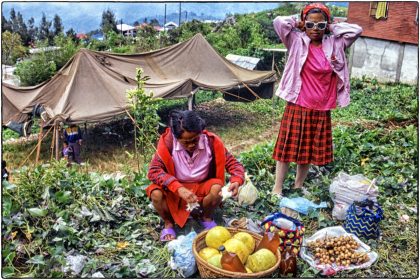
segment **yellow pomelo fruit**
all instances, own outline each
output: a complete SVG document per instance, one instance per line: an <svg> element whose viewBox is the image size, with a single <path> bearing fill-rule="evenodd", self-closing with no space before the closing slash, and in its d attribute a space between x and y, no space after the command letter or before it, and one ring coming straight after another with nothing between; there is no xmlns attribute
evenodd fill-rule
<svg viewBox="0 0 420 280"><path fill-rule="evenodd" d="M216 254L218 255L213 255L213 256L209 258L207 262L212 265L222 269L221 262L222 255L220 254Z"/></svg>
<svg viewBox="0 0 420 280"><path fill-rule="evenodd" d="M241 241L237 239L232 238L228 240L223 244L223 245L227 251L231 253L235 253L239 258L243 264L245 263L249 255L249 253L248 249L245 244Z"/></svg>
<svg viewBox="0 0 420 280"><path fill-rule="evenodd" d="M276 257L270 250L264 248L259 250L253 254L249 256L247 261L246 266L254 272L259 272L264 271L269 269L275 265L277 260Z"/></svg>
<svg viewBox="0 0 420 280"><path fill-rule="evenodd" d="M212 248L217 249L227 240L231 238L231 233L225 228L221 226L216 226L209 230L207 234L206 233L205 241L207 246Z"/></svg>
<svg viewBox="0 0 420 280"><path fill-rule="evenodd" d="M245 267L245 268L248 274L249 273L253 273L252 270L247 267Z"/></svg>
<svg viewBox="0 0 420 280"><path fill-rule="evenodd" d="M255 247L255 240L249 233L243 232L238 232L232 237L235 239L237 239L241 241L245 244L248 249L249 254L250 254L254 251Z"/></svg>
<svg viewBox="0 0 420 280"><path fill-rule="evenodd" d="M207 261L210 258L214 255L219 254L221 253L217 250L213 248L209 247L206 247L199 251L199 256L203 258L203 259Z"/></svg>

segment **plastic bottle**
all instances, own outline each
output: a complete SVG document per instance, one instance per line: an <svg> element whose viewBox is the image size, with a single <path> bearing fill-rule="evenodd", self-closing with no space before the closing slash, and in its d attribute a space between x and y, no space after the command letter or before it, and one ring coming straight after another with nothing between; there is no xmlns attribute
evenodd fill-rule
<svg viewBox="0 0 420 280"><path fill-rule="evenodd" d="M271 251L276 255L278 249L280 244L280 240L279 236L277 232L265 232L263 237L259 244L258 245L256 250L254 251L257 251L262 248L265 248Z"/></svg>
<svg viewBox="0 0 420 280"><path fill-rule="evenodd" d="M288 242L283 252L282 253L280 265L280 274L283 276L288 276L289 274L293 274L293 276L296 276L297 270L297 260L296 256L293 252L292 247L292 243Z"/></svg>
<svg viewBox="0 0 420 280"><path fill-rule="evenodd" d="M219 251L222 253L221 264L222 268L229 271L234 272L238 272L247 273L246 269L245 268L237 254L226 251L224 246L223 245L219 247Z"/></svg>
<svg viewBox="0 0 420 280"><path fill-rule="evenodd" d="M295 223L284 218L277 218L279 219L275 219L273 222L278 228L290 230L296 230L296 225L294 224Z"/></svg>

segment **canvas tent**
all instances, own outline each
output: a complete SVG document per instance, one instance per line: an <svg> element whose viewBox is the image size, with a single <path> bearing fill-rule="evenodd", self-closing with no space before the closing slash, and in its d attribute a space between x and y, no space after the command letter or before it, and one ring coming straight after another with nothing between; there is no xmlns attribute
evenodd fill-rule
<svg viewBox="0 0 420 280"><path fill-rule="evenodd" d="M253 100L258 97L267 98L272 98L275 79L275 73L271 71L252 71L237 66L219 55L204 38L200 33L189 40L169 47L146 53L127 55L98 52L82 49L54 76L49 80L39 85L30 87L17 87L2 82L2 125L12 121L21 123L27 120L34 107L39 104L43 105L49 117L51 122L61 121L67 123L78 123L106 121L117 115L126 113L127 105L126 90L136 87L135 75L137 67L143 67L145 75L150 77L145 86L146 92L153 91L155 97L168 98L189 97L195 89L221 90L229 100Z"/></svg>

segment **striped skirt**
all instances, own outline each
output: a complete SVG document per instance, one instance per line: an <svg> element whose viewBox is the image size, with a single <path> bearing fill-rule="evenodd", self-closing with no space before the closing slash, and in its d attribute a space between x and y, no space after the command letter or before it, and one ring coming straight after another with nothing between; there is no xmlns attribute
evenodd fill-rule
<svg viewBox="0 0 420 280"><path fill-rule="evenodd" d="M332 133L331 124L331 115L330 111L322 111L305 108L289 102L286 107L281 122L279 132L273 154L273 158L278 161L285 162L295 162L298 164L305 164L324 165L333 161Z"/></svg>

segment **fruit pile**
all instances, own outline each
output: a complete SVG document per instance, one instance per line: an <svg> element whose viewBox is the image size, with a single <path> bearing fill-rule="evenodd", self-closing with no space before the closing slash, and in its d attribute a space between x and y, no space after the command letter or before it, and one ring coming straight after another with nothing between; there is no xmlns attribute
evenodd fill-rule
<svg viewBox="0 0 420 280"><path fill-rule="evenodd" d="M337 265L348 266L352 264L357 265L369 261L369 255L365 252L355 252L359 248L359 244L350 236L341 236L337 237L329 237L321 238L311 242L308 242L307 246L319 264L331 264L335 263Z"/></svg>
<svg viewBox="0 0 420 280"><path fill-rule="evenodd" d="M256 242L253 236L245 232L239 232L233 235L229 231L229 230L221 226L217 226L209 230L206 235L205 240L207 246L199 251L199 256L205 260L210 264L219 268L223 269L221 264L222 254L218 249L223 245L226 251L237 255L248 273L254 273L268 270L276 264L277 260L276 256L271 251L266 249L261 249L255 252Z"/></svg>

